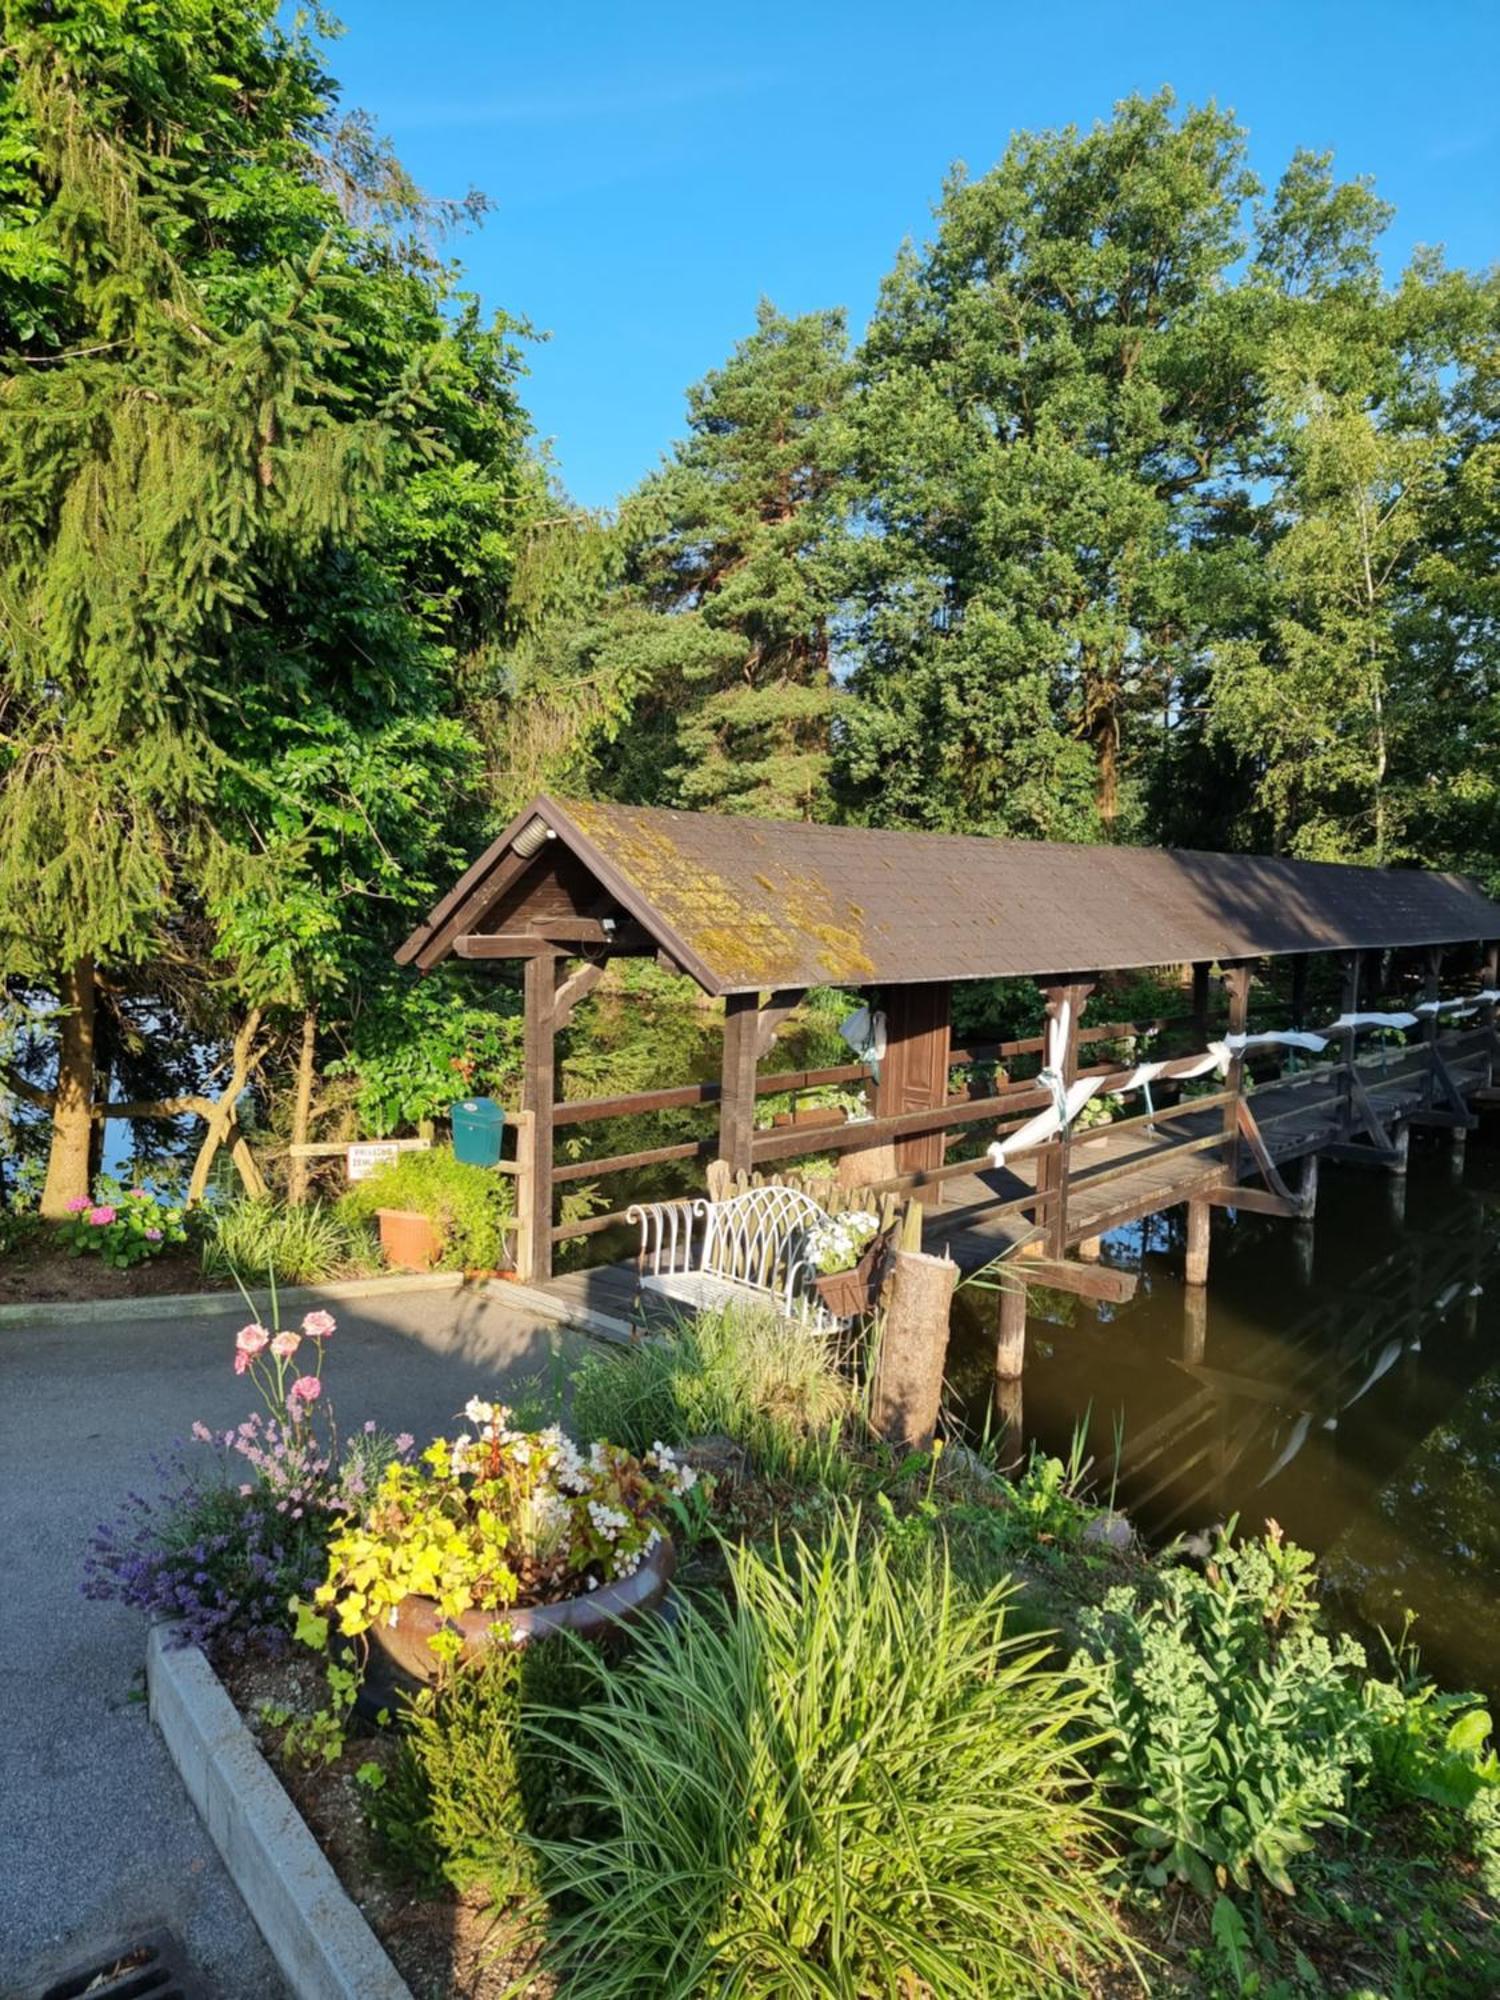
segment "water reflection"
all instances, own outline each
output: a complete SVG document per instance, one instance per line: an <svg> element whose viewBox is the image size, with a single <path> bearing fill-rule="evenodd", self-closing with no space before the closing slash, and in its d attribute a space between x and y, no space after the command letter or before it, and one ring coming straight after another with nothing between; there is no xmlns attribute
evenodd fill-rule
<svg viewBox="0 0 1500 2000"><path fill-rule="evenodd" d="M1201 1529L1236 1512L1247 1526L1271 1517L1319 1554L1346 1616L1360 1625L1398 1627L1406 1607L1418 1613L1417 1637L1434 1672L1500 1696L1500 1151L1493 1134L1462 1149L1436 1138L1414 1144L1407 1177L1324 1167L1315 1225L1227 1214L1216 1217L1210 1286L1196 1293L1183 1285L1180 1211L1110 1237L1104 1258L1142 1273L1135 1300L1117 1308L1033 1292L1026 1373L1007 1413L1019 1433L1059 1450L1087 1414L1096 1466L1108 1477L1120 1434L1119 1499L1153 1539ZM995 1296L970 1289L958 1294L950 1372L959 1406L976 1425L991 1407Z"/></svg>

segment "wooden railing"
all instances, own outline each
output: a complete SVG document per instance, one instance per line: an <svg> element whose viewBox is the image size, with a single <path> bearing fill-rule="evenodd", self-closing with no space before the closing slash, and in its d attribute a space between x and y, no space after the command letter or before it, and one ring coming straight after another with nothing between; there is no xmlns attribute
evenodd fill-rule
<svg viewBox="0 0 1500 2000"><path fill-rule="evenodd" d="M1072 1154L1090 1136L1070 1131L1036 1149L1037 1187L986 1209L987 1217L1029 1213L1059 1248L1067 1228L1066 1204L1069 1188L1096 1191L1135 1172L1144 1160L1224 1149L1225 1174L1236 1177L1242 1148L1241 1115L1251 1064L1241 1065L1240 1087L1196 1096L1092 1129L1115 1138L1137 1132L1153 1134L1206 1113L1224 1113L1212 1132L1188 1134L1117 1160L1074 1166ZM834 1125L757 1132L750 1153L757 1170L808 1157L880 1146L896 1140L987 1125L1001 1139L1052 1100L1031 1078L1006 1078L981 1098L954 1095L942 1106ZM1281 1064L1256 1052L1254 1068L1291 1089L1325 1090L1345 1137L1362 1129L1358 1093L1371 1076L1414 1074L1434 1066L1435 1040L1396 1049L1385 1063L1342 1053L1314 1060L1298 1078L1278 1076ZM722 1097L717 1081L558 1103L552 1111L558 1129L662 1111L713 1107ZM578 1184L668 1163L710 1161L719 1149L716 1135L590 1159L558 1163L552 1170L555 1185ZM754 1085L757 1097L869 1080L865 1064L853 1063L759 1075ZM869 1182L874 1193L919 1192L988 1167L985 1151ZM1187 1016L1093 1024L1078 1031L1081 1047L1200 1027ZM981 1066L1044 1053L1041 1035L955 1048L950 1053L950 1067ZM627 1210L623 1208L551 1227L553 1243L603 1232L625 1223ZM1131 1073L1103 1063L1079 1069L1080 1075L1100 1075L1100 1096L1110 1095ZM1450 1049L1495 1045L1494 1030L1478 1026L1446 1042ZM1306 1114L1301 1106L1268 1117L1268 1131Z"/></svg>

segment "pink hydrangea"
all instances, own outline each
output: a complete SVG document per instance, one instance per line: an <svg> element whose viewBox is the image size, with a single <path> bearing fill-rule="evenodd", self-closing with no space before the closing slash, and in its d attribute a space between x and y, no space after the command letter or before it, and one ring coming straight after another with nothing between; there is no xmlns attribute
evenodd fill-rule
<svg viewBox="0 0 1500 2000"><path fill-rule="evenodd" d="M236 1337L236 1347L238 1352L248 1357L259 1353L269 1344L271 1337L267 1329L256 1322L241 1328Z"/></svg>
<svg viewBox="0 0 1500 2000"><path fill-rule="evenodd" d="M329 1337L335 1329L336 1322L331 1314L323 1310L317 1310L307 1313L302 1323L302 1332L312 1339L321 1339Z"/></svg>
<svg viewBox="0 0 1500 2000"><path fill-rule="evenodd" d="M301 1338L296 1332L284 1331L276 1334L270 1341L270 1352L279 1359L288 1359L296 1352L301 1343Z"/></svg>
<svg viewBox="0 0 1500 2000"><path fill-rule="evenodd" d="M321 1395L321 1383L316 1376L304 1375L293 1382L289 1391L289 1397L308 1402L314 1401Z"/></svg>
<svg viewBox="0 0 1500 2000"><path fill-rule="evenodd" d="M147 1241L154 1242L161 1242L163 1233L159 1228L149 1227L144 1232L144 1236Z"/></svg>
<svg viewBox="0 0 1500 2000"><path fill-rule="evenodd" d="M79 1214L91 1207L88 1196L78 1196L69 1199L66 1204L67 1212L74 1214Z"/></svg>
<svg viewBox="0 0 1500 2000"><path fill-rule="evenodd" d="M116 1211L114 1207L106 1204L90 1208L86 1217L90 1225L103 1227L113 1223L116 1219Z"/></svg>

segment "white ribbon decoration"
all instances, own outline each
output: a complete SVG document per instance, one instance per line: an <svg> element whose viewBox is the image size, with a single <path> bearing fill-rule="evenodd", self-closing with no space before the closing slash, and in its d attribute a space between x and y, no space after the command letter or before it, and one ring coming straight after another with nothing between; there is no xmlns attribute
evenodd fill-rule
<svg viewBox="0 0 1500 2000"><path fill-rule="evenodd" d="M1321 1054L1328 1046L1327 1039L1322 1035L1308 1031L1265 1032L1252 1035L1242 1034L1230 1034L1223 1045L1230 1055L1238 1056L1251 1047L1276 1045L1298 1048L1314 1054Z"/></svg>
<svg viewBox="0 0 1500 2000"><path fill-rule="evenodd" d="M1004 1143L994 1142L988 1150L988 1158L995 1169L1003 1168L1011 1157L1038 1147L1073 1122L1081 1108L1108 1083L1112 1094L1122 1094L1145 1087L1170 1071L1173 1078L1186 1080L1216 1071L1223 1075L1229 1064L1230 1052L1224 1044L1213 1044L1210 1051L1189 1066L1167 1060L1141 1064L1119 1079L1102 1074L1079 1078L1064 1092L1060 1075L1050 1067L1038 1074L1037 1084L1052 1093L1054 1103L1020 1127Z"/></svg>
<svg viewBox="0 0 1500 2000"><path fill-rule="evenodd" d="M1356 1033L1368 1028L1383 1029L1406 1029L1418 1024L1418 1015L1408 1012L1380 1013L1360 1013L1343 1013L1328 1029L1328 1035L1352 1030Z"/></svg>

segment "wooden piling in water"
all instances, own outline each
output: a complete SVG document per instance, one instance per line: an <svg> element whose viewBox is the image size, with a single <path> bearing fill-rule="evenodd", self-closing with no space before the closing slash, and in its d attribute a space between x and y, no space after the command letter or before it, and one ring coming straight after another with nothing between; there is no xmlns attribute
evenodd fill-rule
<svg viewBox="0 0 1500 2000"><path fill-rule="evenodd" d="M1204 1286L1208 1282L1211 1205L1205 1201L1190 1201L1187 1205L1187 1240L1185 1270L1185 1281L1189 1287Z"/></svg>
<svg viewBox="0 0 1500 2000"><path fill-rule="evenodd" d="M1002 1285L999 1297L997 1320L997 1345L994 1372L997 1381L1014 1381L1021 1377L1024 1367L1027 1308L1027 1291L1023 1284L1015 1282Z"/></svg>

